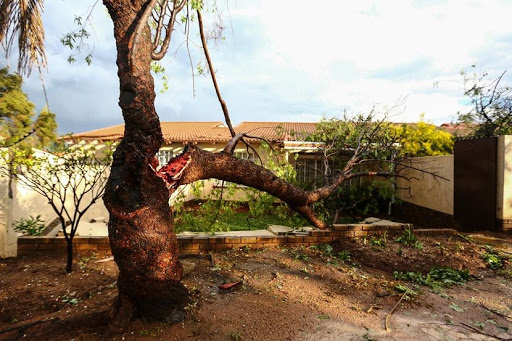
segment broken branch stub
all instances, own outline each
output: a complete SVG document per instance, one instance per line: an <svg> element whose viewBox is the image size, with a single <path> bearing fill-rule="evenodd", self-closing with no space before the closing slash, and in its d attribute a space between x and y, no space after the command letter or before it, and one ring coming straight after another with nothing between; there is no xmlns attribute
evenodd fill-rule
<svg viewBox="0 0 512 341"><path fill-rule="evenodd" d="M159 164L158 160L154 158L149 166L150 166L157 176L161 178L165 183L170 193L174 192L174 190L178 187L178 183L182 176L184 171L191 161L191 157L190 153L186 149L182 154L170 159L168 163L157 170Z"/></svg>

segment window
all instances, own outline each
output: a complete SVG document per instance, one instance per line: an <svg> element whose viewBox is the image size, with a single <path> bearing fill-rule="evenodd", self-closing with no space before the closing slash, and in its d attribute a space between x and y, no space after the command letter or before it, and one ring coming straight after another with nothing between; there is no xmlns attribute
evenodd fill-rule
<svg viewBox="0 0 512 341"><path fill-rule="evenodd" d="M299 157L296 162L295 167L298 182L310 184L314 187L325 185L325 165L323 160L319 158L318 159L310 158L303 158ZM340 165L333 164L329 160L330 173L327 180L331 183L340 172L344 164ZM342 186L346 186L359 185L361 182L361 177L355 177L357 178L352 178L343 182ZM363 169L361 165L353 171L362 171Z"/></svg>
<svg viewBox="0 0 512 341"><path fill-rule="evenodd" d="M256 153L246 152L236 152L232 155L237 158L251 161L255 163L259 160L255 154Z"/></svg>
<svg viewBox="0 0 512 341"><path fill-rule="evenodd" d="M298 158L296 164L297 180L302 183L313 183L317 182L322 183L323 181L324 165L322 160L318 159L308 159Z"/></svg>
<svg viewBox="0 0 512 341"><path fill-rule="evenodd" d="M173 151L171 150L159 150L156 155L155 157L158 159L160 167L168 163L168 162L173 156Z"/></svg>

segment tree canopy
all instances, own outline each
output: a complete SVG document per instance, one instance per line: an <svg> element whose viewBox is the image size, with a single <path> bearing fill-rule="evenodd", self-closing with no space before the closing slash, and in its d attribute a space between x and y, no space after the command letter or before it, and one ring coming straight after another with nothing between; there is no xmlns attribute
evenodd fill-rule
<svg viewBox="0 0 512 341"><path fill-rule="evenodd" d="M51 112L45 106L34 122L35 110L35 105L28 99L26 94L22 90L22 77L18 74L9 73L9 68L4 68L0 70L0 147L10 147L16 145L18 149L25 149L33 147L42 148L48 147L50 143L56 140L56 131L57 125L55 121L55 114Z"/></svg>
<svg viewBox="0 0 512 341"><path fill-rule="evenodd" d="M472 107L470 111L459 114L459 121L465 123L474 124L475 128L472 135L479 137L512 134L512 88L508 85L504 83L505 71L499 76L493 79L487 72L477 73L479 72L469 73L465 71L461 72L465 83L465 90L464 94L468 99ZM477 66L473 65L473 69Z"/></svg>

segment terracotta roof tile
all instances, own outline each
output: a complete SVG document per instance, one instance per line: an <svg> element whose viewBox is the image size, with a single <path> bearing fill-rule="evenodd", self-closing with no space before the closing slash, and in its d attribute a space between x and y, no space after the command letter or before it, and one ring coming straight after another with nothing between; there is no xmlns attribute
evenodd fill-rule
<svg viewBox="0 0 512 341"><path fill-rule="evenodd" d="M477 125L476 124L458 123L445 123L440 126L440 129L450 133L455 136L460 137L464 137L469 135L474 132L474 131L477 127Z"/></svg>
<svg viewBox="0 0 512 341"><path fill-rule="evenodd" d="M162 132L166 143L179 142L225 142L229 141L231 136L228 129L225 124L220 122L161 122ZM277 122L243 122L234 128L237 133L243 132L249 135L261 137L271 141L279 141L286 140L290 141L299 140L303 140L307 134L314 132L317 123ZM117 125L91 131L73 134L72 138L89 141L97 140L102 141L111 141L120 140L124 134L124 125Z"/></svg>
<svg viewBox="0 0 512 341"><path fill-rule="evenodd" d="M229 131L225 125L221 122L161 122L162 132L166 143L179 142L219 142L228 141L230 137ZM96 140L105 141L120 140L124 135L124 124L71 135L74 138L89 141Z"/></svg>
<svg viewBox="0 0 512 341"><path fill-rule="evenodd" d="M262 137L270 141L297 141L304 140L306 136L314 132L316 128L317 123L311 122L242 122L234 128L237 133L245 133L254 136Z"/></svg>

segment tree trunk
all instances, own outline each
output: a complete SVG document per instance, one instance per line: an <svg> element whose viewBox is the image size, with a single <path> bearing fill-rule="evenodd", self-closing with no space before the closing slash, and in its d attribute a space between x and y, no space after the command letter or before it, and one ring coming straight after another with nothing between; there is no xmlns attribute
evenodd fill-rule
<svg viewBox="0 0 512 341"><path fill-rule="evenodd" d="M73 254L73 240L74 239L70 238L66 240L67 244L67 254L66 271L67 273L71 273L72 272Z"/></svg>
<svg viewBox="0 0 512 341"><path fill-rule="evenodd" d="M176 320L184 315L178 311L188 301L188 292L181 283L182 267L178 260L178 247L169 206L169 192L161 178L156 176L150 165L163 141L159 120L154 107L155 97L153 79L150 72L151 52L150 30L146 25L134 48L132 37L146 2L140 1L104 1L114 23L114 35L116 40L118 75L120 82L120 98L119 102L125 122L124 138L115 151L110 178L107 184L104 199L105 204L111 216L108 227L111 250L119 269L118 287L119 291L118 306L114 316L114 324L121 326L129 321L134 313L151 320L170 321ZM134 49L133 61L130 60L130 49Z"/></svg>

